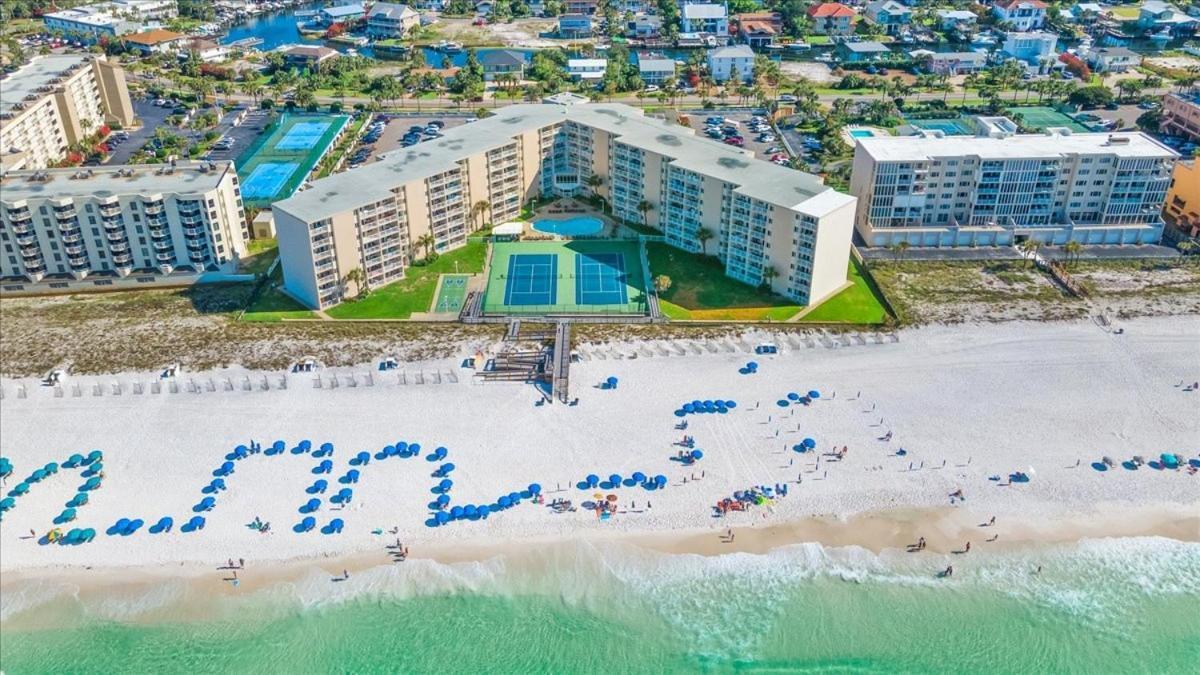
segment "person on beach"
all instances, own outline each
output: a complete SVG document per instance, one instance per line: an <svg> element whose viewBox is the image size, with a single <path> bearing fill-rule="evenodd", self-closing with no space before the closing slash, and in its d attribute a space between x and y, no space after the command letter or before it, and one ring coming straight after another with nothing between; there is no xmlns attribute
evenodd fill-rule
<svg viewBox="0 0 1200 675"><path fill-rule="evenodd" d="M239 567L240 569L244 569L245 563L244 565L244 560L243 558L239 558Z"/></svg>
<svg viewBox="0 0 1200 675"><path fill-rule="evenodd" d="M992 516L989 521L988 525L990 526L994 526L996 520L995 516Z"/></svg>
<svg viewBox="0 0 1200 675"><path fill-rule="evenodd" d="M341 577L345 580L348 580L349 576L348 570L344 569L343 572L343 577Z"/></svg>
<svg viewBox="0 0 1200 675"><path fill-rule="evenodd" d="M917 550L924 550L926 546L926 539L923 537L919 537L917 545Z"/></svg>
<svg viewBox="0 0 1200 675"><path fill-rule="evenodd" d="M971 549L971 545L970 541L967 541L964 549L964 553L969 553Z"/></svg>

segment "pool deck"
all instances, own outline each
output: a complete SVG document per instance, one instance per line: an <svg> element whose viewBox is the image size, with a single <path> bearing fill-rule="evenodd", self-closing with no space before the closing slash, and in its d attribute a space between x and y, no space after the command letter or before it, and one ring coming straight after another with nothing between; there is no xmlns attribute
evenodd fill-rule
<svg viewBox="0 0 1200 675"><path fill-rule="evenodd" d="M535 210L530 221L526 223L522 240L551 240L555 239L568 240L573 237L544 232L533 229L531 222L544 219L549 220L563 220L573 218L598 218L605 226L600 232L589 235L584 235L585 238L608 237L614 234L616 225L607 215L587 203L580 200L568 197L559 199Z"/></svg>

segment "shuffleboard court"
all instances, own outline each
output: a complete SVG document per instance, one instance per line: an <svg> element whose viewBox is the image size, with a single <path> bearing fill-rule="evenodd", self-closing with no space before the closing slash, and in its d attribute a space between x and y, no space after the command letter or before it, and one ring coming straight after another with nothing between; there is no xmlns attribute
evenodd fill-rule
<svg viewBox="0 0 1200 675"><path fill-rule="evenodd" d="M445 274L441 276L438 292L432 311L436 313L458 313L461 309L466 296L468 283L470 276L463 274Z"/></svg>

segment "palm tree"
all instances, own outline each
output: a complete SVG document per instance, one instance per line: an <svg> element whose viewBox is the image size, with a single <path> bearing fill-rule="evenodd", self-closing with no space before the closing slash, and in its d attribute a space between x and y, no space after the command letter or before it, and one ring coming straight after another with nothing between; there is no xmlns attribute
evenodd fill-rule
<svg viewBox="0 0 1200 675"><path fill-rule="evenodd" d="M370 293L365 274L361 267L357 267L348 271L342 280L343 288L343 293L347 293L347 288L350 284L354 284L357 294L364 296Z"/></svg>
<svg viewBox="0 0 1200 675"><path fill-rule="evenodd" d="M591 188L595 198L599 199L600 197L598 190L603 183L603 179L597 174L590 174L584 183Z"/></svg>
<svg viewBox="0 0 1200 675"><path fill-rule="evenodd" d="M490 202L486 200L481 200L474 203L471 208L471 218L477 229L479 225L478 222L479 217L485 213L490 209Z"/></svg>
<svg viewBox="0 0 1200 675"><path fill-rule="evenodd" d="M1083 249L1083 247L1081 243L1075 240L1070 240L1064 246L1064 251L1067 257L1068 262L1078 262L1079 256Z"/></svg>
<svg viewBox="0 0 1200 675"><path fill-rule="evenodd" d="M1200 249L1200 243L1195 239L1190 239L1179 242L1176 247L1181 253L1178 259L1179 264L1183 264L1185 257Z"/></svg>
<svg viewBox="0 0 1200 675"><path fill-rule="evenodd" d="M912 245L907 241L900 241L888 247L892 252L895 259L899 260L903 260L906 252Z"/></svg>
<svg viewBox="0 0 1200 675"><path fill-rule="evenodd" d="M654 206L649 202L645 200L641 200L637 205L637 210L641 213L643 225L648 226L648 222L647 215L649 211L653 210Z"/></svg>
<svg viewBox="0 0 1200 675"><path fill-rule="evenodd" d="M422 247L425 251L425 257L428 258L435 242L433 235L430 233L425 233L415 240L415 245Z"/></svg>
<svg viewBox="0 0 1200 675"><path fill-rule="evenodd" d="M769 288L773 280L779 276L779 273L774 266L767 266L761 271L762 281L762 288Z"/></svg>
<svg viewBox="0 0 1200 675"><path fill-rule="evenodd" d="M672 282L671 278L666 275L659 275L653 278L654 290L660 295L670 289Z"/></svg>
<svg viewBox="0 0 1200 675"><path fill-rule="evenodd" d="M251 97L253 102L257 104L260 97L264 90L264 86L260 83L256 81L247 81L241 85L242 93Z"/></svg>
<svg viewBox="0 0 1200 675"><path fill-rule="evenodd" d="M1035 239L1029 238L1019 243L1018 250L1025 254L1027 264L1028 263L1034 260L1037 251L1042 244Z"/></svg>
<svg viewBox="0 0 1200 675"><path fill-rule="evenodd" d="M716 234L709 228L700 228L697 233L697 238L700 242L702 247L702 253L707 254L707 241L713 238Z"/></svg>

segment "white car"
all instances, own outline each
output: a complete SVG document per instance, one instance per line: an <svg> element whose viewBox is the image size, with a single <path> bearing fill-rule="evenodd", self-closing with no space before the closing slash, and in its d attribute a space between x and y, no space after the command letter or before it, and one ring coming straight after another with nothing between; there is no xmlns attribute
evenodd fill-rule
<svg viewBox="0 0 1200 675"><path fill-rule="evenodd" d="M650 93L659 91L659 86L655 85L647 85L644 89L644 91Z"/></svg>

